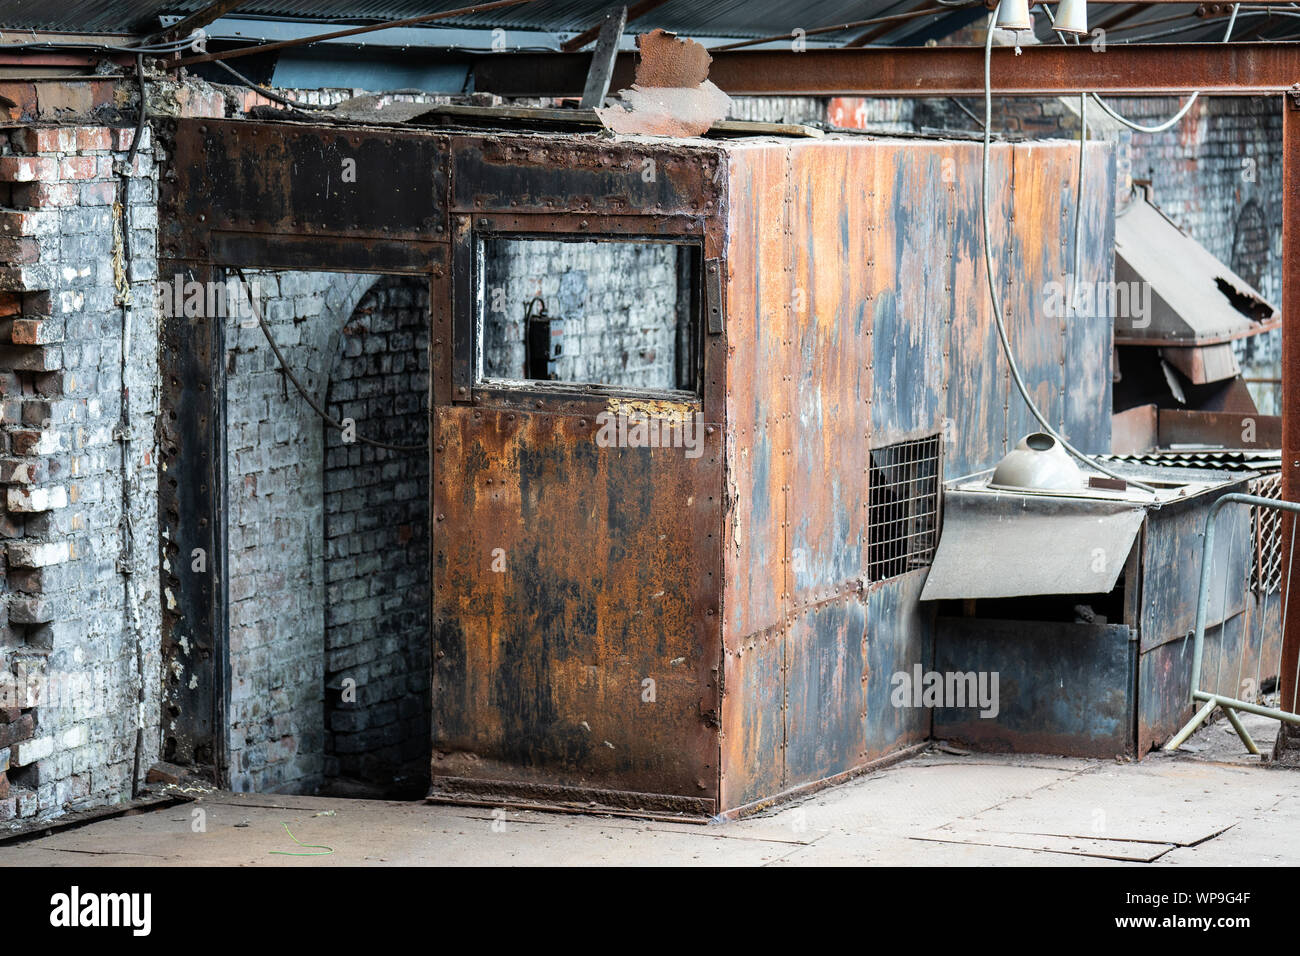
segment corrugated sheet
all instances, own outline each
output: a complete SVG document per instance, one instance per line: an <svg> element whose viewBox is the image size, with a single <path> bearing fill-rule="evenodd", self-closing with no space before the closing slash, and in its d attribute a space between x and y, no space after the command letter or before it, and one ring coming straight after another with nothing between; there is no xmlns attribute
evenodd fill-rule
<svg viewBox="0 0 1300 956"><path fill-rule="evenodd" d="M1098 456L1105 461L1134 463L1143 465L1193 469L1206 469L1219 472L1264 471L1280 468L1281 451L1275 450L1238 450L1184 452L1180 451L1158 451L1117 455Z"/></svg>
<svg viewBox="0 0 1300 956"><path fill-rule="evenodd" d="M670 0L634 22L637 32L656 27L705 36L759 36L862 19L906 9L906 4L891 0L808 0L796 10L777 0L716 0L708 5L689 0ZM110 32L150 30L162 14L186 14L206 6L206 0L160 3L153 0L52 0L40 3L25 2L6 4L0 15L0 27L68 31ZM237 16L265 16L316 21L393 20L466 6L471 0L443 0L433 3L425 2L289 0L281 3L250 3L237 8ZM440 22L449 25L575 32L596 24L612 5L604 0L537 0L533 2Z"/></svg>
<svg viewBox="0 0 1300 956"><path fill-rule="evenodd" d="M753 37L786 33L797 27L807 29L902 12L916 7L912 0L809 0L795 7L784 0L716 0L707 4L692 0L671 0L634 22L636 32L657 27L697 36ZM9 0L0 11L0 30L21 29L78 32L140 32L156 27L159 16L187 14L206 6L209 0L40 0ZM288 0L279 3L251 2L238 8L237 16L262 16L315 22L393 20L465 6L470 0L439 0L431 3L414 0ZM442 21L445 25L569 32L577 32L595 24L613 4L605 0L538 0L516 7ZM1196 4L1142 8L1107 30L1112 41L1155 39L1184 42L1221 39L1226 22L1221 18L1196 19ZM937 21L931 18L903 21L873 41L893 44L916 43L957 30L970 21L970 10L957 10ZM1297 21L1294 17L1265 17L1243 10L1234 34L1239 39L1275 38L1295 32ZM1132 9L1126 4L1091 4L1089 10L1090 24L1099 26ZM1039 16L1039 35L1049 42L1055 42L1044 18ZM843 40L864 31L854 30L840 36Z"/></svg>

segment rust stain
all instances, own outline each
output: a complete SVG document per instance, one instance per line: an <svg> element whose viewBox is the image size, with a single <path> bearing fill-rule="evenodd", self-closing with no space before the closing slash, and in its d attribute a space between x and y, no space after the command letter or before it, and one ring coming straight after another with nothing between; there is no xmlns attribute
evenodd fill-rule
<svg viewBox="0 0 1300 956"><path fill-rule="evenodd" d="M619 92L617 99L611 106L595 110L602 122L614 132L626 135L651 135L681 137L699 136L728 114L730 98L707 79L710 56L703 46L691 40L679 38L661 29L637 37L639 55L634 86Z"/></svg>

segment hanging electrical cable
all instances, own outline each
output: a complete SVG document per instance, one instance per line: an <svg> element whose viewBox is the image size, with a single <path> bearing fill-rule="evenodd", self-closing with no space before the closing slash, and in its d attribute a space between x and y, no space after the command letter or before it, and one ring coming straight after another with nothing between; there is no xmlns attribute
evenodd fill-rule
<svg viewBox="0 0 1300 956"><path fill-rule="evenodd" d="M120 447L121 493L121 514L119 522L121 541L116 567L122 578L127 612L123 624L132 631L135 654L137 690L132 783L132 798L138 797L140 791L146 693L140 613L133 582L135 544L132 511L130 390L127 381L131 344L133 302L130 288L132 264L130 204L130 181L147 122L147 90L143 53L136 53L135 63L139 88L139 106L134 136L126 160L115 167L118 177L118 195L114 205L113 232L113 266L116 301L120 309L120 396L119 423L112 433Z"/></svg>
<svg viewBox="0 0 1300 956"><path fill-rule="evenodd" d="M1119 479L1158 498L1154 488L1111 469L1074 447L1043 415L1028 392L1012 350L994 277L991 238L989 185L992 124L991 50L996 21L1002 4L1000 0L989 18L984 51L984 90L985 112L982 159L981 204L983 249L988 290L998 336L1015 386L1027 408L1046 433L1059 442L1063 449L1091 468L1111 477Z"/></svg>
<svg viewBox="0 0 1300 956"><path fill-rule="evenodd" d="M304 387L292 370L277 344L270 328L264 317L251 287L242 270L236 267L233 271L238 277L255 316L266 339L282 370L295 389L317 415L329 425L337 430L346 432L347 428L343 423L331 416ZM356 434L355 441L380 449L404 453L411 453L427 450L427 444L413 445L393 444L375 440Z"/></svg>
<svg viewBox="0 0 1300 956"><path fill-rule="evenodd" d="M301 102L274 92L256 83L226 63L222 60L214 60L213 62L231 74L244 85L266 98L292 108L304 110L328 111L335 109L335 104L324 105Z"/></svg>
<svg viewBox="0 0 1300 956"><path fill-rule="evenodd" d="M1095 92L1089 94L1101 109L1114 120L1137 132L1150 133L1162 132L1177 124L1187 113L1199 98L1200 91L1195 91L1174 116L1163 123L1153 126L1139 124L1127 119L1115 111ZM1241 4L1234 4L1224 37L1220 42L1229 43ZM1044 7L1053 26L1055 19L1048 8Z"/></svg>

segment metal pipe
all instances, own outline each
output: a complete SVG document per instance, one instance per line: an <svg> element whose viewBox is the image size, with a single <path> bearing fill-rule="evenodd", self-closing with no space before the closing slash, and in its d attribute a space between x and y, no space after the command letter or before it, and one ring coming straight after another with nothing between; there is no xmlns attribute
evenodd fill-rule
<svg viewBox="0 0 1300 956"><path fill-rule="evenodd" d="M1267 717L1291 724L1300 725L1300 715L1277 708L1273 708L1219 695L1201 691L1195 691L1193 697L1197 700L1206 701L1208 705L1207 712L1217 706L1243 711L1257 715Z"/></svg>
<svg viewBox="0 0 1300 956"><path fill-rule="evenodd" d="M1223 708L1225 715L1251 755L1259 756L1259 751L1255 743L1237 715L1234 707L1225 705L1221 701L1219 705Z"/></svg>
<svg viewBox="0 0 1300 956"><path fill-rule="evenodd" d="M1283 126L1282 173L1283 177L1282 236L1282 315L1286 317L1281 336L1282 418L1281 497L1289 501L1300 500L1300 413L1295 396L1300 396L1300 330L1296 326L1300 305L1300 151L1300 105L1294 90L1282 98ZM1279 674L1279 702L1296 699L1297 688L1292 677L1300 660L1300 614L1294 619L1284 616L1282 626L1282 667ZM1287 575L1283 585L1287 599L1299 583L1300 569L1294 559L1294 549L1289 543L1284 553ZM1290 542L1294 542L1295 523L1293 518Z"/></svg>

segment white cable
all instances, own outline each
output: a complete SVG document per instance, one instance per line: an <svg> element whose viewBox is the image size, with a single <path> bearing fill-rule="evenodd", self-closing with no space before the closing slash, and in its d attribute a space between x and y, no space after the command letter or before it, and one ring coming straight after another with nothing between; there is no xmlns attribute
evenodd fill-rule
<svg viewBox="0 0 1300 956"><path fill-rule="evenodd" d="M1117 113L1094 92L1089 94L1092 98L1111 118L1135 131L1146 133L1157 133L1165 131L1178 123L1186 114L1198 99L1201 91L1195 91L1175 115L1163 123L1153 126L1148 126L1131 121ZM1222 41L1224 43L1229 42L1238 15L1240 4L1233 4L1233 10ZM1054 18L1048 10L1049 19L1054 25Z"/></svg>
<svg viewBox="0 0 1300 956"><path fill-rule="evenodd" d="M1095 93L1088 94L1111 118L1135 131L1146 133L1157 133L1165 131L1178 123L1196 102L1200 94L1197 90L1190 97L1177 113L1163 123L1153 126L1148 126L1131 121L1116 112Z"/></svg>
<svg viewBox="0 0 1300 956"><path fill-rule="evenodd" d="M1039 410L1029 394L1014 357L1009 340L994 277L991 240L989 184L992 114L991 50L996 21L1001 4L1000 0L990 16L984 51L984 84L985 118L982 158L981 209L983 231L982 242L989 295L999 339L1013 380L1022 399L1031 413L1047 434L1060 443L1067 452L1091 468L1149 493L1158 501L1155 489L1107 467L1076 448L1051 425Z"/></svg>

